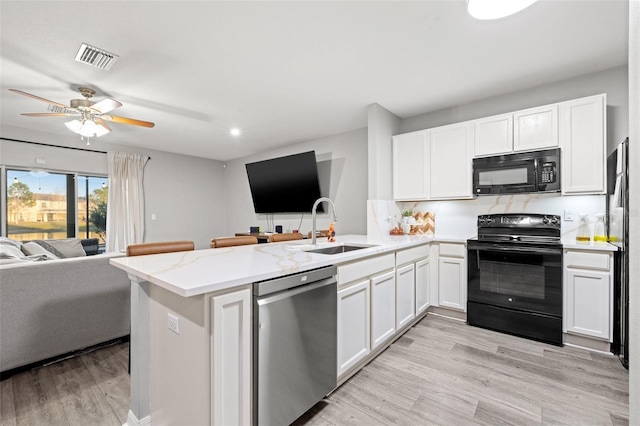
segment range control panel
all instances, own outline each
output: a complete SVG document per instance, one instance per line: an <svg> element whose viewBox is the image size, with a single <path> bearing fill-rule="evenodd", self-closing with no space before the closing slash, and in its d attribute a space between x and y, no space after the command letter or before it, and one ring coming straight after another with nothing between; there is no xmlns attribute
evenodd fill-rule
<svg viewBox="0 0 640 426"><path fill-rule="evenodd" d="M561 218L557 215L531 214L493 214L489 215L479 215L477 221L478 228L495 227L524 228L549 228L560 229L561 223Z"/></svg>

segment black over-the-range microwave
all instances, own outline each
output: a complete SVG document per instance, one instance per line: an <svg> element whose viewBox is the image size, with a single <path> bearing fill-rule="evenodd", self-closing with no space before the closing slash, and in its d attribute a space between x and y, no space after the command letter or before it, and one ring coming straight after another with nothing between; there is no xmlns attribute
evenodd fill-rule
<svg viewBox="0 0 640 426"><path fill-rule="evenodd" d="M560 149L550 149L541 151L525 152L473 159L473 190L476 195L510 194L544 192L560 192Z"/></svg>

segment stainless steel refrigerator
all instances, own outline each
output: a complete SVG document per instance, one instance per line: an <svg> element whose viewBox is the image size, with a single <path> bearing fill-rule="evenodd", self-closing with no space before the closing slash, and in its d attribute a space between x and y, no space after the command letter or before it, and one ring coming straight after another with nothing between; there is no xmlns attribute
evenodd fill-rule
<svg viewBox="0 0 640 426"><path fill-rule="evenodd" d="M628 311L629 303L629 254L628 250L629 236L629 205L628 182L628 137L608 158L608 194L607 198L608 228L608 241L618 247L615 257L614 288L614 315L612 352L618 354L623 365L628 369L629 339L628 325L629 321Z"/></svg>

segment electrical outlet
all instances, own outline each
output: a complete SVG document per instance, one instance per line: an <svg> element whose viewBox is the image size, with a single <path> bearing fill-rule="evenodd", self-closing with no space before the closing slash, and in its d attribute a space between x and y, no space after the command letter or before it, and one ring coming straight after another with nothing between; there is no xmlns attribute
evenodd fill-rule
<svg viewBox="0 0 640 426"><path fill-rule="evenodd" d="M573 210L567 209L565 210L564 211L564 220L567 221L573 221L574 219L574 214Z"/></svg>
<svg viewBox="0 0 640 426"><path fill-rule="evenodd" d="M172 331L177 334L180 334L179 328L179 317L176 316L170 313L168 313L168 329Z"/></svg>

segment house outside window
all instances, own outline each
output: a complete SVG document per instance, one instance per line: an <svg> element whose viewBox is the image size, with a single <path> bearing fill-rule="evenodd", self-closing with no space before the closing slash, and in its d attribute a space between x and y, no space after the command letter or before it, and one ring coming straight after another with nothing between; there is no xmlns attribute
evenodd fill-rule
<svg viewBox="0 0 640 426"><path fill-rule="evenodd" d="M22 241L40 239L58 239L71 237L86 238L98 238L103 246L106 238L106 212L108 188L108 179L104 176L90 176L67 173L6 169L6 216L6 237Z"/></svg>

